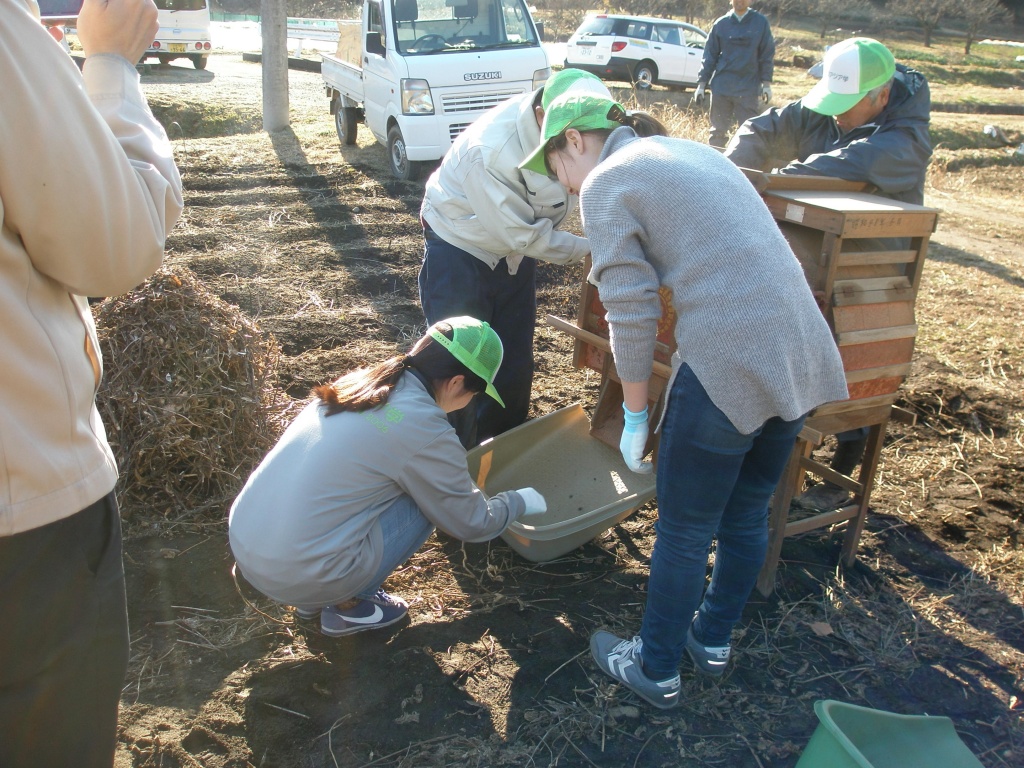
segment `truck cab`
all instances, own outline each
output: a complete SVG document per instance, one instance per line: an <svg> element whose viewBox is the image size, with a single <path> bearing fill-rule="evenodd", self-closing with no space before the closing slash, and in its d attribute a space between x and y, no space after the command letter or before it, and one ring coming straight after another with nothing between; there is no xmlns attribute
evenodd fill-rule
<svg viewBox="0 0 1024 768"><path fill-rule="evenodd" d="M511 97L541 87L551 72L537 30L524 0L365 0L358 44L358 63L354 61L355 41L347 39L342 22L337 57L324 56L323 74L342 143L354 143L356 123L363 121L379 142L387 146L392 173L399 178L414 178L421 162L441 159L457 136L483 112ZM352 75L332 69L330 59L358 71L358 91Z"/></svg>

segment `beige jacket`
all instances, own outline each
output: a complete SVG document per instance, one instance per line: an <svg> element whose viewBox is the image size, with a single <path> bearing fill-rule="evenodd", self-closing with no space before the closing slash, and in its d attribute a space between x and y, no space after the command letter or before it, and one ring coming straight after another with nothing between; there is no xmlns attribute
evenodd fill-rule
<svg viewBox="0 0 1024 768"><path fill-rule="evenodd" d="M576 263L590 252L586 238L555 229L572 209L577 199L569 197L560 183L537 173L519 170L518 165L540 142L540 132L533 109L536 92L529 92L510 99L481 116L456 140L439 167L427 181L420 216L442 240L475 256L494 269L502 258L506 258L510 272L514 274L523 256L560 264Z"/></svg>
<svg viewBox="0 0 1024 768"><path fill-rule="evenodd" d="M136 70L126 59L111 55L89 57L82 73L18 0L0 0L0 73L0 276L0 355L4 370L0 380L0 537L22 532L71 516L113 490L117 468L93 400L102 374L95 328L86 297L115 295L132 289L154 272L161 263L165 238L182 211L181 182L165 132L147 108Z"/></svg>

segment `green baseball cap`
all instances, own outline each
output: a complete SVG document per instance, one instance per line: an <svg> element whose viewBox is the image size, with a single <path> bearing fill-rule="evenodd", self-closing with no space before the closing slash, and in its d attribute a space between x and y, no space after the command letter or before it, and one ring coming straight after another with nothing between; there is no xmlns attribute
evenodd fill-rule
<svg viewBox="0 0 1024 768"><path fill-rule="evenodd" d="M626 114L624 107L610 98L583 92L570 91L552 101L545 113L541 133L541 144L519 165L520 169L529 170L542 175L548 175L545 157L548 142L570 128L580 130L613 129L622 124L621 120Z"/></svg>
<svg viewBox="0 0 1024 768"><path fill-rule="evenodd" d="M446 319L430 327L427 332L433 339L443 346L460 362L486 382L486 393L503 407L505 405L494 386L493 382L503 359L503 345L497 334L487 323L468 316L461 316ZM441 323L450 325L452 329L452 339L447 338L437 327Z"/></svg>
<svg viewBox="0 0 1024 768"><path fill-rule="evenodd" d="M830 116L840 115L853 107L871 90L890 81L895 74L895 61L892 54L885 45L871 38L851 38L830 47L824 57L822 78L801 101L802 105L817 113Z"/></svg>
<svg viewBox="0 0 1024 768"><path fill-rule="evenodd" d="M583 93L589 93L611 99L610 91L597 76L584 70L573 68L564 68L548 79L543 89L541 100L541 106L546 112L551 102L569 91Z"/></svg>

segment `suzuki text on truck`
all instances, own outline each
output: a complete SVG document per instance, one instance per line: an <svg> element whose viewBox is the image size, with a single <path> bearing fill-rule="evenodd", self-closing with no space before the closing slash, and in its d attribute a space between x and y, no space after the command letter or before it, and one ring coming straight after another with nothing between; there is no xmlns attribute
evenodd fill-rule
<svg viewBox="0 0 1024 768"><path fill-rule="evenodd" d="M392 174L401 179L415 179L421 162L441 159L457 135L485 111L511 97L543 86L550 72L537 29L524 0L366 0L360 22L340 20L337 56L323 54L322 73L341 144L355 144L357 123L364 122L378 141L387 147Z"/></svg>

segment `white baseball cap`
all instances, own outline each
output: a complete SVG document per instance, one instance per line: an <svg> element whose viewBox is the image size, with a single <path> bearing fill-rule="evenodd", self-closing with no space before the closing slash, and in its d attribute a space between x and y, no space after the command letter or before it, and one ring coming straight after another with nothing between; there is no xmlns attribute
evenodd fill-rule
<svg viewBox="0 0 1024 768"><path fill-rule="evenodd" d="M888 82L895 75L895 60L888 48L876 40L868 38L851 38L832 46L825 54L823 65L823 76L819 82L801 101L802 105L817 113L831 116L840 115L853 107L871 90Z"/></svg>

